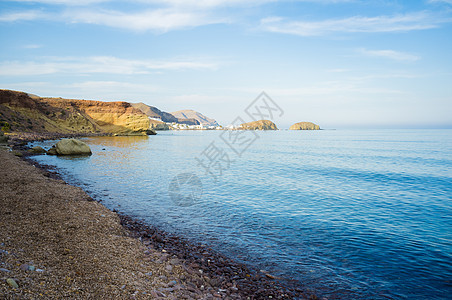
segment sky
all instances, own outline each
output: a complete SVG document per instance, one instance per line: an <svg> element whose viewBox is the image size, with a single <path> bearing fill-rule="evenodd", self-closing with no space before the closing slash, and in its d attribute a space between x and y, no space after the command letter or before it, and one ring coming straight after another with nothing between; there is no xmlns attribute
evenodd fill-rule
<svg viewBox="0 0 452 300"><path fill-rule="evenodd" d="M372 0L366 1L352 0L123 0L0 0L0 89L18 90L42 96L109 101L142 102L168 112L184 109L194 109L226 126L239 116L244 116L244 109L264 90L285 113L274 122L282 129L301 121L312 121L324 128L452 128L452 0L414 0L408 1Z"/></svg>

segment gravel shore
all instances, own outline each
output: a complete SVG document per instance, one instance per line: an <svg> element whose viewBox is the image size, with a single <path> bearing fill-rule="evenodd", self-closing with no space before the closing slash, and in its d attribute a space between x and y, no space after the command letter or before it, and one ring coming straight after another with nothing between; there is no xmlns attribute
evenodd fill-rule
<svg viewBox="0 0 452 300"><path fill-rule="evenodd" d="M91 198L80 188L69 185L45 171L15 156L5 148L1 148L0 156L0 296L9 299L59 299L63 298L90 299L104 298L109 299L288 299L316 298L296 289L287 289L273 276L264 272L251 272L244 266L235 263L203 246L194 245L125 216L112 212Z"/></svg>

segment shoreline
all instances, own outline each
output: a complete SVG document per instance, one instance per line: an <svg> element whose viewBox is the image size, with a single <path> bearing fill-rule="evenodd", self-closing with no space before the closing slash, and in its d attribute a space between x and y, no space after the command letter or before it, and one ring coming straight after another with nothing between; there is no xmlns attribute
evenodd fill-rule
<svg viewBox="0 0 452 300"><path fill-rule="evenodd" d="M181 272L185 274L174 281L180 286L178 292L184 291L185 287L189 293L197 292L191 296L198 295L202 299L216 298L231 299L261 299L265 298L284 299L318 299L311 291L304 291L299 288L292 286L282 279L260 270L254 270L227 257L218 253L207 246L189 241L182 237L172 235L153 226L116 211L109 211L119 219L120 226L127 231L127 235L142 244L146 249L145 254L149 256L157 253L158 261L164 264L168 263L168 257L174 257L170 261L176 260L180 261ZM24 154L22 160L40 170L41 174L53 180L62 181L57 169L51 166L41 165L32 159L33 155L29 155L26 151L25 144L38 139L29 139L24 142L18 143L12 147ZM83 191L89 197L85 200L97 203L105 208L101 203L101 199L95 200ZM201 296L206 288L210 291ZM189 278L194 280L185 280Z"/></svg>

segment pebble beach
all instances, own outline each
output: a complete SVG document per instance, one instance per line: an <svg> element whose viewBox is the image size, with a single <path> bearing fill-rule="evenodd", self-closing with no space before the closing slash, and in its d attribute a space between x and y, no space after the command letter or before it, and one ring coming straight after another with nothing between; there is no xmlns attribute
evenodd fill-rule
<svg viewBox="0 0 452 300"><path fill-rule="evenodd" d="M67 297L81 299L98 298L121 299L313 299L317 298L294 287L289 288L276 277L262 270L252 270L214 252L205 245L198 245L168 234L132 218L109 210L94 200L80 188L69 185L52 172L30 160L25 149L10 151L7 146L0 150L0 246L0 295L7 299L54 299Z"/></svg>

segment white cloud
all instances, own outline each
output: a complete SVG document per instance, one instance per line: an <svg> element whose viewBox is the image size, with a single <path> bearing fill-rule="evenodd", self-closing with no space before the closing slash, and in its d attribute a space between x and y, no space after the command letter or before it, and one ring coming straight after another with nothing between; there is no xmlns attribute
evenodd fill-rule
<svg viewBox="0 0 452 300"><path fill-rule="evenodd" d="M22 46L26 49L36 49L41 48L44 46L37 44L29 44L24 46Z"/></svg>
<svg viewBox="0 0 452 300"><path fill-rule="evenodd" d="M210 62L198 60L182 60L162 61L140 60L130 60L107 56L98 56L94 57L70 58L56 58L40 59L40 61L6 61L0 62L0 76L27 76L53 74L63 73L83 75L84 74L100 73L105 74L145 74L156 71L169 70L204 69L216 69L218 64Z"/></svg>
<svg viewBox="0 0 452 300"><path fill-rule="evenodd" d="M289 21L285 19L277 17L266 18L261 20L261 27L266 31L304 36L318 36L336 33L347 33L360 32L364 33L385 32L398 32L429 29L438 27L440 23L452 21L450 19L446 19L423 12L418 12L409 14L388 16L366 17L357 16L341 19L331 19L320 21Z"/></svg>
<svg viewBox="0 0 452 300"><path fill-rule="evenodd" d="M225 20L216 20L210 17L206 13L195 11L182 11L171 9L158 9L156 10L149 10L137 13L126 13L115 11L93 11L83 10L66 12L65 17L72 22L77 23L85 23L103 25L113 27L135 30L152 30L161 32L165 32L171 30L223 22Z"/></svg>
<svg viewBox="0 0 452 300"><path fill-rule="evenodd" d="M429 0L429 3L442 3L451 4L452 6L452 0Z"/></svg>
<svg viewBox="0 0 452 300"><path fill-rule="evenodd" d="M416 61L420 59L420 57L419 56L408 53L401 52L392 50L376 50L360 49L359 52L365 55L375 57L381 57L399 61Z"/></svg>
<svg viewBox="0 0 452 300"><path fill-rule="evenodd" d="M36 3L54 5L63 5L76 6L80 6L94 4L112 1L110 0L14 0L12 1L19 2L32 3Z"/></svg>
<svg viewBox="0 0 452 300"><path fill-rule="evenodd" d="M41 11L31 10L27 10L29 11L13 12L5 13L1 15L0 16L0 22L7 22L24 21L28 21L33 20L40 19L44 17L44 15Z"/></svg>

